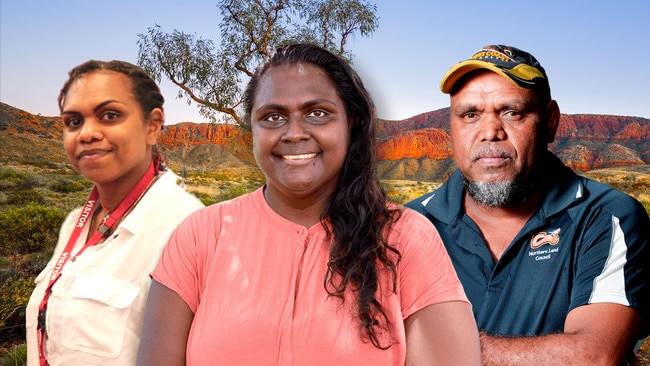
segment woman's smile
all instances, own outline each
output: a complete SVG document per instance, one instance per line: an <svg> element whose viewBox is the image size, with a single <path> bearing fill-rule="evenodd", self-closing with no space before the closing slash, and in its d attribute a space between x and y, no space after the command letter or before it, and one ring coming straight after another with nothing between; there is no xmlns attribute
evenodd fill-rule
<svg viewBox="0 0 650 366"><path fill-rule="evenodd" d="M308 154L286 155L283 155L282 158L286 160L295 161L311 159L317 156L317 153L310 153Z"/></svg>

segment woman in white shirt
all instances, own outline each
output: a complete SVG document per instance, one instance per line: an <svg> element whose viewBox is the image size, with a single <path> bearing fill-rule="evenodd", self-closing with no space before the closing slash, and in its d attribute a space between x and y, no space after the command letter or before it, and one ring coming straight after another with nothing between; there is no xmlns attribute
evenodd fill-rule
<svg viewBox="0 0 650 366"><path fill-rule="evenodd" d="M159 154L156 143L164 122L163 97L154 80L136 65L121 61L102 61L90 60L72 69L58 99L63 125L63 143L70 162L75 169L95 185L84 206L71 212L62 226L52 259L36 280L36 287L30 299L26 312L28 365L134 365L139 342L143 311L151 281L149 276L172 230L190 213L203 206L199 201L176 184L180 178L166 168L165 159Z"/></svg>

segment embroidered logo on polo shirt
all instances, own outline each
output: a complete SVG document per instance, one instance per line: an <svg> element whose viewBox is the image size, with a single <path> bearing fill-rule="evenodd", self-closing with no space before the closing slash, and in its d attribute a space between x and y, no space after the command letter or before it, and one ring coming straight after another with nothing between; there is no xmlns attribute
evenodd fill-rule
<svg viewBox="0 0 650 366"><path fill-rule="evenodd" d="M550 232L540 232L535 235L531 238L530 245L531 249L535 249L539 248L544 245L548 244L553 246L558 244L560 240L559 234L562 229L558 228Z"/></svg>
<svg viewBox="0 0 650 366"><path fill-rule="evenodd" d="M555 246L559 243L560 239L559 234L562 229L558 228L550 232L540 232L535 235L531 238L530 245L532 250L528 252L529 257L534 257L534 261L542 261L546 260L551 259L552 255L559 252L559 248L553 248L553 247L542 249L538 249L545 245Z"/></svg>

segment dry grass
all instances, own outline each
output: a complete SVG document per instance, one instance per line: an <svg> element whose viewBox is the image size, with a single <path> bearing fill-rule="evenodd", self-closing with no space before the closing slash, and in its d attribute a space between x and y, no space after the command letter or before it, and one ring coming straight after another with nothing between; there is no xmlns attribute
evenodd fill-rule
<svg viewBox="0 0 650 366"><path fill-rule="evenodd" d="M650 207L650 165L643 165L641 166L631 166L594 170L584 173L584 176L609 185L630 195L643 203L647 211Z"/></svg>
<svg viewBox="0 0 650 366"><path fill-rule="evenodd" d="M411 181L409 180L382 180L382 185L390 200L402 204L406 203L438 188L443 183L439 182Z"/></svg>

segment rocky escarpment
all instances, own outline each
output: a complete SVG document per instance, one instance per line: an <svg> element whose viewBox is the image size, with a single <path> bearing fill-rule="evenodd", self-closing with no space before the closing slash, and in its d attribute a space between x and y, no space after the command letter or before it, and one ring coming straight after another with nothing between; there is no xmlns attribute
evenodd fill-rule
<svg viewBox="0 0 650 366"><path fill-rule="evenodd" d="M561 115L555 141L548 146L569 166L576 170L585 172L593 169L631 165L650 164L650 120L646 118L587 114ZM433 181L448 175L454 168L449 132L449 108L444 108L397 121L380 119L376 121L378 172L382 179L407 179ZM219 166L255 165L251 147L251 133L233 125L184 122L165 126L158 142L172 160L190 169L212 169ZM37 116L0 102L0 132L8 136L20 136L33 139L46 139L55 144L62 137L62 125L58 117ZM26 156L11 152L11 156ZM37 154L38 150L25 153Z"/></svg>

